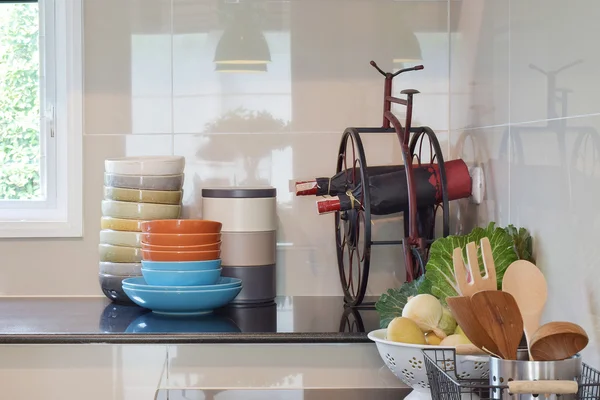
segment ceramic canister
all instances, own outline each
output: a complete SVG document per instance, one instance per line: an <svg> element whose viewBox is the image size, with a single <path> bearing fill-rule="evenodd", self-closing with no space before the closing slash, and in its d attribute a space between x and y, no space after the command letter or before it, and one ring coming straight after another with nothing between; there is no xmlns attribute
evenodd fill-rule
<svg viewBox="0 0 600 400"><path fill-rule="evenodd" d="M243 283L243 289L232 302L232 304L240 304L263 303L272 302L276 296L276 265L265 265L263 266L241 266L235 267L227 266L223 266L222 272L222 276L232 277L241 279Z"/></svg>
<svg viewBox="0 0 600 400"><path fill-rule="evenodd" d="M254 232L275 231L277 227L276 200L276 189L271 187L225 187L221 188L206 188L202 190L202 218L222 222L222 232Z"/></svg>
<svg viewBox="0 0 600 400"><path fill-rule="evenodd" d="M242 279L244 288L232 303L243 304L272 302L276 295L276 252L277 238L276 189L271 187L234 187L232 188L207 188L202 190L202 202L203 218L222 222L221 244L221 256L224 276L229 276Z"/></svg>

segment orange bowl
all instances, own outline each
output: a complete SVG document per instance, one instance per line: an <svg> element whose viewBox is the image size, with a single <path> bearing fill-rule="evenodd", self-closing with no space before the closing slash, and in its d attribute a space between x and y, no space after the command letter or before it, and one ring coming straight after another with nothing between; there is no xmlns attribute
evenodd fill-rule
<svg viewBox="0 0 600 400"><path fill-rule="evenodd" d="M168 220L155 220L143 222L141 228L143 233L165 233L188 234L211 233L220 233L222 226L221 222L206 220L179 219L170 219Z"/></svg>
<svg viewBox="0 0 600 400"><path fill-rule="evenodd" d="M220 241L215 243L201 245L183 246L174 246L154 245L143 242L141 244L142 249L146 250L159 251L174 251L178 252L199 251L203 251L220 250L221 243Z"/></svg>
<svg viewBox="0 0 600 400"><path fill-rule="evenodd" d="M159 233L141 233L141 241L149 245L172 246L196 246L215 243L221 241L221 234L219 233L180 234Z"/></svg>
<svg viewBox="0 0 600 400"><path fill-rule="evenodd" d="M203 261L220 259L220 250L202 251L160 251L146 250L142 249L142 259L146 261Z"/></svg>

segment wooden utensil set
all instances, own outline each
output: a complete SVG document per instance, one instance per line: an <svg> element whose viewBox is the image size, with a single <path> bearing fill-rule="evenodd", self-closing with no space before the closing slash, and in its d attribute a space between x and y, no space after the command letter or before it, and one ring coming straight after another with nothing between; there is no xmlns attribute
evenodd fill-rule
<svg viewBox="0 0 600 400"><path fill-rule="evenodd" d="M586 347L589 339L585 331L578 325L568 322L550 322L540 327L540 318L547 299L547 286L543 274L533 263L523 260L514 261L505 272L502 283L502 290L497 290L496 270L488 237L479 242L485 275L481 276L481 269L478 261L476 244L472 242L466 245L467 265L465 265L461 248L455 248L453 255L453 265L459 296L446 299L449 308L464 333L474 345L489 354L498 358L516 360L518 348L524 333L527 340L530 361L555 361L569 358L578 353Z"/></svg>

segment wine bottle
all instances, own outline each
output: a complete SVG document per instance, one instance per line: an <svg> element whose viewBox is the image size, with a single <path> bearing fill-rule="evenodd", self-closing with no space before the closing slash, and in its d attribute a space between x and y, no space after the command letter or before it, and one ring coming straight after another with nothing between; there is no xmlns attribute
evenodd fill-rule
<svg viewBox="0 0 600 400"><path fill-rule="evenodd" d="M341 193L345 193L347 189L353 189L361 180L359 167L349 168L339 172L331 178L321 177L308 181L300 181L295 183L296 191L296 196L306 196L310 195L323 196L328 195L333 196ZM385 165L381 166L371 166L366 168L369 176L379 175L391 172L404 171L404 165ZM355 181L351 188L346 188L348 175L354 174Z"/></svg>
<svg viewBox="0 0 600 400"><path fill-rule="evenodd" d="M373 215L386 215L408 210L409 199L407 178L404 171L396 171L369 177L368 188L370 195L370 210ZM442 190L438 164L430 164L413 167L417 201L418 207L434 205L442 201ZM468 168L462 159L445 162L445 166L448 200L454 200L471 196L472 183ZM317 200L317 209L319 214L350 210L351 208L359 209L363 207L361 203L363 187L362 182L354 188L327 199Z"/></svg>

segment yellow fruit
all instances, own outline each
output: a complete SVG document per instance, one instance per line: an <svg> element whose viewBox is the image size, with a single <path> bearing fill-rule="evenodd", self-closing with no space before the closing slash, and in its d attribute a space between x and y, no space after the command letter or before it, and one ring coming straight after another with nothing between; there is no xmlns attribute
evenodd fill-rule
<svg viewBox="0 0 600 400"><path fill-rule="evenodd" d="M387 328L387 340L403 343L425 345L426 343L425 336L417 324L409 318L401 317L395 317L389 324Z"/></svg>
<svg viewBox="0 0 600 400"><path fill-rule="evenodd" d="M457 325L455 331L454 329L454 334L459 334L465 336L466 336L464 332L461 327Z"/></svg>
<svg viewBox="0 0 600 400"><path fill-rule="evenodd" d="M471 344L471 343L467 337L463 335L458 334L454 334L447 337L443 340L441 341L440 346L455 346L463 344Z"/></svg>
<svg viewBox="0 0 600 400"><path fill-rule="evenodd" d="M426 334L426 341L428 345L439 345L442 341L443 340L432 332L428 332L430 333Z"/></svg>

